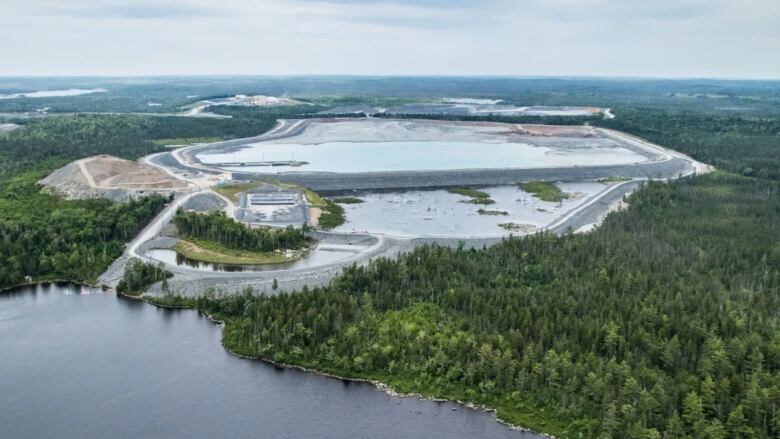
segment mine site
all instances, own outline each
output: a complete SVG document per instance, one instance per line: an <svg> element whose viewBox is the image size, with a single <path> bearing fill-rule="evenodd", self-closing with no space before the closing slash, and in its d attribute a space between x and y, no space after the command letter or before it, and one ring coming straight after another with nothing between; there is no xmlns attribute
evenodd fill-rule
<svg viewBox="0 0 780 439"><path fill-rule="evenodd" d="M706 1L311 0L209 1L201 0L6 0L0 8L0 53L0 140L0 438L93 439L187 438L352 439L780 439L780 56L780 0Z"/></svg>
<svg viewBox="0 0 780 439"><path fill-rule="evenodd" d="M72 199L100 197L122 201L157 192L174 200L128 246L126 252L99 279L105 286L117 286L129 258L162 265L174 275L165 288L196 295L211 289L237 293L249 287L259 293L271 293L327 284L332 276L345 267L381 257L394 257L424 243L479 248L499 242L505 237L539 233L588 233L609 211L621 208L624 198L648 179L671 179L708 171L708 167L684 155L619 132L585 125L569 126L452 121L382 117L341 118L324 116L305 119L281 119L273 129L256 137L178 147L132 162L105 155L78 160L40 180L47 190ZM251 229L304 231L306 243L294 248L279 248L263 256L206 247L185 239L175 222L182 212L222 215ZM290 105L289 101L248 100L228 100L231 105L267 104ZM151 287L149 294L161 294L160 284Z"/></svg>

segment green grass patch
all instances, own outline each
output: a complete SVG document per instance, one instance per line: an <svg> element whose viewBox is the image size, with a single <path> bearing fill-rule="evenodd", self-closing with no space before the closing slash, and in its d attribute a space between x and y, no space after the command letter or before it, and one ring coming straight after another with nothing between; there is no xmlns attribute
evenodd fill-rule
<svg viewBox="0 0 780 439"><path fill-rule="evenodd" d="M322 214L320 215L318 223L321 228L326 229L331 229L337 227L345 222L344 210L341 206L331 201L325 200L327 203L325 207L322 207Z"/></svg>
<svg viewBox="0 0 780 439"><path fill-rule="evenodd" d="M508 215L508 211L496 210L489 210L480 208L477 212L481 215L496 216L504 216Z"/></svg>
<svg viewBox="0 0 780 439"><path fill-rule="evenodd" d="M606 184L611 184L625 182L631 180L628 178L615 176L612 176L608 177L602 178L595 180L599 183Z"/></svg>
<svg viewBox="0 0 780 439"><path fill-rule="evenodd" d="M232 249L211 241L196 239L187 236L186 240L179 240L173 248L174 251L190 259L206 262L221 264L242 265L259 265L280 263L294 261L300 259L307 250L296 250L292 251L290 256L285 256L285 252L281 251L267 252L256 252Z"/></svg>
<svg viewBox="0 0 780 439"><path fill-rule="evenodd" d="M340 204L359 204L364 202L364 200L356 197L337 197L330 200L335 203Z"/></svg>
<svg viewBox="0 0 780 439"><path fill-rule="evenodd" d="M489 198L473 198L473 199L461 201L461 202L465 203L481 205L490 205L495 203L495 201Z"/></svg>
<svg viewBox="0 0 780 439"><path fill-rule="evenodd" d="M569 198L569 195L563 192L556 186L550 183L542 181L533 181L521 183L518 185L526 192L530 193L541 200L549 202L559 202Z"/></svg>
<svg viewBox="0 0 780 439"><path fill-rule="evenodd" d="M171 138L155 139L151 141L153 143L158 146L177 145L187 145L199 143L208 143L217 142L223 139L219 137L181 137L179 138Z"/></svg>
<svg viewBox="0 0 780 439"><path fill-rule="evenodd" d="M471 188L461 187L455 187L451 188L447 188L448 192L471 198L468 200L464 200L460 202L473 204L484 205L488 205L493 204L496 202L490 198L488 193Z"/></svg>
<svg viewBox="0 0 780 439"><path fill-rule="evenodd" d="M448 192L455 194L477 199L480 198L490 198L488 193L471 188L461 187L454 187L452 188L447 188Z"/></svg>
<svg viewBox="0 0 780 439"><path fill-rule="evenodd" d="M263 184L259 182L249 182L247 183L237 183L231 184L219 185L213 188L214 191L224 196L232 201L237 204L239 200L238 199L238 193L246 192Z"/></svg>
<svg viewBox="0 0 780 439"><path fill-rule="evenodd" d="M314 191L310 189L304 189L304 194L307 200L312 207L327 208L329 203L326 199L322 198L319 194Z"/></svg>

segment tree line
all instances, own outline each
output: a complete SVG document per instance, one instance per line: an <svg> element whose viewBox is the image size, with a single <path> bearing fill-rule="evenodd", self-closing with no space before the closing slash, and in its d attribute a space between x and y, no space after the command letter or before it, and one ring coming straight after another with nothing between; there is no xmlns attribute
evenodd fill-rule
<svg viewBox="0 0 780 439"><path fill-rule="evenodd" d="M211 241L232 249L262 252L268 252L283 249L297 249L305 247L311 241L305 236L306 229L290 226L283 228L264 227L260 228L250 228L228 217L222 212L212 212L204 214L179 209L174 217L173 222L181 235Z"/></svg>
<svg viewBox="0 0 780 439"><path fill-rule="evenodd" d="M142 294L151 285L159 281L163 281L163 290L167 290L167 279L173 276L171 272L165 269L162 262L157 264L145 263L136 258L131 258L127 263L123 277L117 285L116 292L134 296Z"/></svg>
<svg viewBox="0 0 780 439"><path fill-rule="evenodd" d="M43 192L36 182L55 169L73 160L96 154L109 154L132 160L165 149L154 143L154 139L207 136L226 137L245 137L260 134L276 124L276 113L269 112L252 118L208 119L130 115L64 115L26 121L23 127L0 136L0 288L18 284L30 276L33 280L62 279L77 281L92 281L122 253L123 247L168 201L158 195L122 204L101 200L67 200Z"/></svg>
<svg viewBox="0 0 780 439"><path fill-rule="evenodd" d="M53 195L39 193L34 178L24 175L24 186L17 180L13 187L24 192L10 194L5 190L0 190L0 262L0 286L9 286L23 282L27 275L34 279L64 279L78 281L93 281L111 262L122 254L124 243L132 239L144 225L162 209L168 199L157 195L146 197L123 204L102 200L67 201Z"/></svg>
<svg viewBox="0 0 780 439"><path fill-rule="evenodd" d="M651 183L631 198L629 210L610 215L605 224L591 235L539 235L506 241L484 251L425 246L395 260L382 259L347 269L327 287L270 297L206 295L190 303L228 320L225 345L243 354L312 367L340 375L385 380L402 389L497 406L500 418L566 437L658 438L771 438L780 432L780 185L719 173L670 183Z"/></svg>

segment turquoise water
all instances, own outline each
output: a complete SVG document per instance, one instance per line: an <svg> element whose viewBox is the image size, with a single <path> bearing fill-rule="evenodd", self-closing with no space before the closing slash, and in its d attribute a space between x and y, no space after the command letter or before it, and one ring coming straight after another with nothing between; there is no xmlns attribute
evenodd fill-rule
<svg viewBox="0 0 780 439"><path fill-rule="evenodd" d="M569 166L586 166L642 162L643 157L626 149L589 147L569 149L554 148L517 143L452 142L436 141L425 142L414 141L397 142L328 142L319 144L273 143L255 143L239 151L224 153L203 153L197 157L205 163L249 162L266 161L305 161L310 163L299 167L279 166L228 166L227 169L275 173L289 171L345 172L366 172L457 169L522 168Z"/></svg>

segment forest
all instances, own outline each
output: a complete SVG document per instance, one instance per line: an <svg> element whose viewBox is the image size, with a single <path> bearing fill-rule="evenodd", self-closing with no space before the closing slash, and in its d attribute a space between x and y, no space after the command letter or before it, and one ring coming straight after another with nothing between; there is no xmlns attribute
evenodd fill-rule
<svg viewBox="0 0 780 439"><path fill-rule="evenodd" d="M311 241L305 236L306 229L289 226L285 228L250 228L228 217L222 212L212 212L205 214L190 212L179 209L174 217L173 221L178 231L185 239L189 237L214 242L231 249L259 252L271 252L276 250L293 249L299 249L308 245Z"/></svg>
<svg viewBox="0 0 780 439"><path fill-rule="evenodd" d="M601 83L547 81L523 89L510 87L508 94L525 103L589 101L592 106L634 98L648 106L615 107L616 120L589 119L588 123L622 130L692 155L721 169L714 173L667 183L651 182L629 198L629 208L609 215L603 225L588 235L536 235L477 250L424 246L395 260L379 259L364 267L349 267L328 286L269 297L252 295L222 296L216 291L194 299L169 294L151 300L157 303L190 305L225 320L224 344L242 355L309 367L342 376L378 379L402 391L474 402L496 408L500 419L561 437L640 438L771 438L780 436L780 136L777 119L751 110L732 114L716 108L715 101L755 108L776 108L777 92L758 98L747 96L762 84L744 85L703 84L700 93L726 92L728 99L678 97L683 85L627 84L619 96L605 97ZM101 200L69 201L41 192L35 182L56 166L72 159L103 152L131 159L161 149L151 140L193 136L236 137L272 124L272 113L238 110L232 119L211 120L132 116L62 116L26 122L25 127L0 137L0 268L0 286L14 285L28 275L36 279L88 280L98 275L167 200L156 196L121 205ZM244 232L224 238L191 220L195 233L231 241ZM416 95L422 87L403 79L388 81ZM510 80L495 79L479 85L485 90L505 88ZM544 95L546 89L564 87L562 94ZM662 108L683 99L690 104ZM450 88L467 80L453 80Z"/></svg>
<svg viewBox="0 0 780 439"><path fill-rule="evenodd" d="M131 258L126 265L123 277L116 286L116 292L132 296L137 296L144 292L151 285L159 281L164 281L162 286L164 291L168 290L167 279L174 276L171 272L166 270L162 262L157 264L145 263L136 258Z"/></svg>
<svg viewBox="0 0 780 439"><path fill-rule="evenodd" d="M748 176L778 180L780 176L780 151L778 151L778 139L780 135L780 121L777 117L713 114L650 109L646 108L618 108L613 111L620 115L614 119L594 121L594 124L631 133L661 145L670 146L698 160L715 166L720 169Z"/></svg>
<svg viewBox="0 0 780 439"><path fill-rule="evenodd" d="M154 143L155 139L210 136L225 138L251 136L264 132L276 123L276 116L273 112L250 118L206 119L128 115L66 115L28 121L21 128L0 136L0 262L0 288L16 285L25 281L27 275L35 281L58 279L92 283L122 251L124 247L150 219L155 216L168 200L158 196L144 198L127 204L118 204L103 200L68 200L43 192L37 182L51 171L73 160L96 154L109 154L128 159L136 159L144 155L163 150L163 146Z"/></svg>
<svg viewBox="0 0 780 439"><path fill-rule="evenodd" d="M425 246L396 260L376 260L367 267L351 267L325 288L269 297L208 295L194 300L177 298L228 321L224 344L237 353L315 368L342 376L380 379L401 390L471 401L497 408L501 419L564 437L586 437L771 438L780 433L780 295L780 187L774 183L721 173L669 183L652 183L631 198L631 209L610 215L604 225L591 235L539 236L510 240L484 251Z"/></svg>
<svg viewBox="0 0 780 439"><path fill-rule="evenodd" d="M336 76L254 77L202 76L198 77L62 78L0 78L0 94L74 88L105 88L106 92L72 97L0 99L0 112L34 112L46 107L50 113L80 112L136 112L151 113L180 111L182 106L207 98L230 96L237 94L283 96L328 106L363 104L383 107L450 97L502 99L507 103L523 106L536 105L609 106L636 106L661 109L672 108L703 112L733 113L735 108L743 113L776 115L780 113L780 95L777 81L743 81L708 79L673 80L666 79L554 78L487 77L384 77Z"/></svg>
<svg viewBox="0 0 780 439"><path fill-rule="evenodd" d="M122 253L125 243L133 238L143 226L157 214L168 200L160 196L150 196L123 204L98 199L73 201L64 200L58 196L41 193L36 183L41 174L34 172L19 175L0 183L0 261L0 288L22 283L27 275L37 281L57 279L92 282Z"/></svg>
<svg viewBox="0 0 780 439"><path fill-rule="evenodd" d="M652 182L630 197L628 209L611 214L600 228L588 235L537 235L478 250L424 246L395 260L378 259L365 267L349 267L327 287L268 297L251 295L223 297L216 291L193 300L170 294L155 300L159 303L187 304L226 320L225 345L240 354L282 363L301 365L346 377L378 379L401 391L468 401L496 408L500 419L561 437L652 438L772 438L780 434L780 186L771 164L780 157L773 120L668 112L664 116L642 108L620 122L622 129L669 146L717 163L726 170L667 183ZM753 161L762 166L745 169L744 163Z"/></svg>
<svg viewBox="0 0 780 439"><path fill-rule="evenodd" d="M221 119L124 115L73 115L52 117L32 121L0 138L0 176L44 163L47 170L71 160L97 154L110 154L130 160L165 149L152 141L156 139L172 139L184 137L207 137L230 138L255 136L268 130L276 124L276 113L268 113L261 117Z"/></svg>

